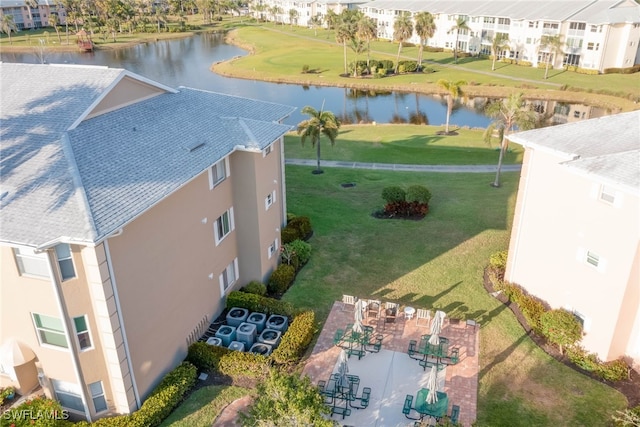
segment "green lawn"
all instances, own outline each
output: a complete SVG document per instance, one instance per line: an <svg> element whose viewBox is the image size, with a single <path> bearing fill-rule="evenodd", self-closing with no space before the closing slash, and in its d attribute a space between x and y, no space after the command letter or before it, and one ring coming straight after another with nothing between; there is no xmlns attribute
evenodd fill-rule
<svg viewBox="0 0 640 427"><path fill-rule="evenodd" d="M312 168L287 166L287 205L290 212L311 217L314 228L312 259L298 275L294 285L283 298L299 307L314 309L321 323L326 318L333 302L340 299L343 293L399 301L414 306L444 309L450 316L474 317L481 325L478 426L604 426L613 412L626 406L626 399L616 391L575 372L549 357L529 339L508 309L486 293L482 285L482 272L490 253L507 248L518 182L518 173L504 173L503 188L497 189L488 186L494 176L487 174L441 174L331 169L320 175L311 175ZM431 211L423 221L379 220L369 214L382 206L381 189L389 185L406 185L424 184L432 190ZM356 187L344 189L339 185L344 182L356 182Z"/></svg>
<svg viewBox="0 0 640 427"><path fill-rule="evenodd" d="M227 405L235 400L251 393L251 391L243 388L231 386L207 386L193 392L160 426L163 427L210 427L217 416Z"/></svg>
<svg viewBox="0 0 640 427"><path fill-rule="evenodd" d="M332 147L327 139L323 138L321 142L321 157L325 160L356 160L363 162L438 165L498 164L498 140L493 140L491 146L483 141L483 130L458 129L458 136L440 136L435 133L444 129L440 126L400 125L347 125L341 127L336 143ZM285 137L285 151L288 158L316 159L316 151L308 142L302 147L299 135L292 133ZM504 160L505 164L522 162L523 151L521 146L512 143Z"/></svg>

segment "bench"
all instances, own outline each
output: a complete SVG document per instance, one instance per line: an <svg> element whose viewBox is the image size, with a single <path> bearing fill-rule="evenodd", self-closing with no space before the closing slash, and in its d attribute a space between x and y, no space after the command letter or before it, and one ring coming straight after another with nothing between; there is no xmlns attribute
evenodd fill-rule
<svg viewBox="0 0 640 427"><path fill-rule="evenodd" d="M413 400L413 395L406 394L404 405L402 411L406 418L412 420L418 420L421 418L415 418L411 416L410 417L412 409L413 410L412 406Z"/></svg>
<svg viewBox="0 0 640 427"><path fill-rule="evenodd" d="M422 358L422 354L420 354L417 350L417 341L415 340L410 340L409 345L407 352L410 357L417 360L421 360ZM420 357L415 357L417 355Z"/></svg>
<svg viewBox="0 0 640 427"><path fill-rule="evenodd" d="M362 397L355 399L359 401L359 402L358 406L354 406L353 403L351 406L356 409L366 409L368 406L370 400L371 388L369 387L364 387L362 391Z"/></svg>
<svg viewBox="0 0 640 427"><path fill-rule="evenodd" d="M382 346L383 336L379 334L377 335L376 336L375 341L366 345L365 348L368 351L378 353L380 350Z"/></svg>
<svg viewBox="0 0 640 427"><path fill-rule="evenodd" d="M453 404L451 413L450 418L451 423L456 424L458 423L460 408L458 405L454 405Z"/></svg>
<svg viewBox="0 0 640 427"><path fill-rule="evenodd" d="M335 414L342 415L343 420L346 416L350 416L351 415L351 411L349 408L337 407L332 407L331 414L332 417Z"/></svg>
<svg viewBox="0 0 640 427"><path fill-rule="evenodd" d="M338 328L334 335L333 341L334 345L337 345L342 339L344 335L344 330Z"/></svg>

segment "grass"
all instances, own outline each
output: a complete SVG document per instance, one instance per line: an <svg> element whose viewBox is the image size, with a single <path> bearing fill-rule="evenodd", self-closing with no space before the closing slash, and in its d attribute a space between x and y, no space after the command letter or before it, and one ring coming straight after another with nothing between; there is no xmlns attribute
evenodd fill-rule
<svg viewBox="0 0 640 427"><path fill-rule="evenodd" d="M325 137L321 142L322 160L356 160L363 162L440 165L487 164L497 164L499 141L495 140L489 145L483 141L483 130L458 129L458 136L442 136L435 134L444 128L440 126L401 125L346 125L341 127L337 140L333 148ZM285 136L285 151L288 158L316 159L316 153L309 142L302 146L298 134L292 133ZM505 164L521 163L523 154L522 146L511 144L504 160Z"/></svg>
<svg viewBox="0 0 640 427"><path fill-rule="evenodd" d="M210 427L222 409L235 400L244 396L251 394L251 391L243 388L231 386L208 386L197 390L191 394L189 396L160 426L163 427Z"/></svg>
<svg viewBox="0 0 640 427"><path fill-rule="evenodd" d="M443 93L436 83L438 79L464 80L470 83L464 88L470 96L502 97L516 91L523 91L528 99L550 99L599 106L613 112L620 111L629 111L639 108L634 101L640 100L640 87L637 83L637 75L612 74L604 75L586 75L560 70L550 70L549 79L544 80L544 69L497 63L496 71L491 71L491 59L462 58L457 65L452 64L452 54L425 52L425 58L436 71L430 74L409 74L379 79L357 79L341 77L344 72L343 50L341 45L335 44L333 32L328 30L319 30L270 24L261 26L245 26L232 34L233 42L251 50L254 54L215 65L215 71L222 74L251 79L312 85L321 85L372 88L428 93ZM396 60L397 44L387 41L374 41L371 46L373 58ZM401 59L416 59L417 47L403 47ZM300 72L305 64L317 72L306 74ZM348 50L348 63L355 59L354 53ZM576 90L559 90L566 85ZM366 53L362 53L358 59L366 59Z"/></svg>
<svg viewBox="0 0 640 427"><path fill-rule="evenodd" d="M294 286L285 294L284 299L298 306L315 310L321 323L325 320L333 302L344 293L397 301L414 306L443 309L450 315L476 318L481 325L478 426L550 426L567 425L606 426L614 411L626 407L626 399L620 393L557 362L537 347L524 332L510 311L486 293L482 285L482 272L490 253L507 248L518 182L518 174L504 173L503 186L498 190L487 185L493 177L489 174L443 174L329 169L322 175L311 175L312 168L286 166L288 211L310 216L314 226L312 259L298 275ZM382 206L381 189L389 185L407 186L413 184L427 185L432 191L431 211L424 221L375 220L369 213ZM356 187L345 189L339 185L343 182L356 182Z"/></svg>

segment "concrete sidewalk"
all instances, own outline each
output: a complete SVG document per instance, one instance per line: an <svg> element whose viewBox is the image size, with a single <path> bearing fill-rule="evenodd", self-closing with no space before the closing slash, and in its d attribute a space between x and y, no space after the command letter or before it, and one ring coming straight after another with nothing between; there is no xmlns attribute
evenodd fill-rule
<svg viewBox="0 0 640 427"><path fill-rule="evenodd" d="M321 160L321 167L334 168L344 168L363 169L384 170L414 172L429 172L452 173L495 173L497 170L497 165L413 165L403 164L371 163ZM312 166L317 166L317 160L313 159L286 159L285 163L289 165ZM501 172L519 172L521 169L521 165L506 164L508 165L502 165Z"/></svg>

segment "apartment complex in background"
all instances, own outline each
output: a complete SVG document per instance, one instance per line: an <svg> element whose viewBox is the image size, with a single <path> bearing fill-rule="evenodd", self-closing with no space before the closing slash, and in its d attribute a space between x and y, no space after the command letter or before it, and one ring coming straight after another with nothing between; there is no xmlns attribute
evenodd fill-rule
<svg viewBox="0 0 640 427"><path fill-rule="evenodd" d="M290 21L290 10L297 10L295 24L308 27L315 15L325 24L328 10L339 13L346 9L359 9L376 22L380 39L393 40L394 24L397 17L407 13L413 16L420 12L428 12L433 15L436 28L435 35L427 40L427 46L447 49L474 54L491 54L491 46L495 35L501 33L509 36L508 48L497 54L500 58L504 57L529 63L535 67L550 61L554 67L569 65L601 72L608 68L627 68L640 63L640 5L632 0L561 0L544 2L533 0L516 0L507 2L487 0L473 1L454 0L450 1L436 0L383 0L342 2L320 1L297 2L286 0L255 0L252 5L260 4L265 19L284 23ZM542 36L559 36L562 42L562 53L554 56L548 48L541 46ZM461 17L469 28L458 33L453 28ZM408 42L420 43L419 36L414 32ZM268 10L279 10L278 14Z"/></svg>
<svg viewBox="0 0 640 427"><path fill-rule="evenodd" d="M163 376L184 359L188 347L224 309L226 294L252 280L263 281L278 264L280 230L286 219L283 136L291 127L280 122L294 111L293 107L186 88L172 89L125 70L102 67L6 64L0 64L2 136L0 198L0 385L14 384L22 394L40 384L48 396L58 399L67 410L87 419L134 411Z"/></svg>
<svg viewBox="0 0 640 427"><path fill-rule="evenodd" d="M524 146L525 152L516 205L505 280L521 285L533 295L545 300L554 308L564 308L574 313L583 325L584 335L581 345L606 361L625 356L640 366L640 111L636 111L513 134L508 139Z"/></svg>
<svg viewBox="0 0 640 427"><path fill-rule="evenodd" d="M13 17L13 21L19 31L47 27L52 26L51 15L57 15L58 19L58 24L65 24L66 20L66 13L64 7L58 2L51 0L34 0L33 3L28 5L24 0L0 0L0 18L5 15L9 15Z"/></svg>

